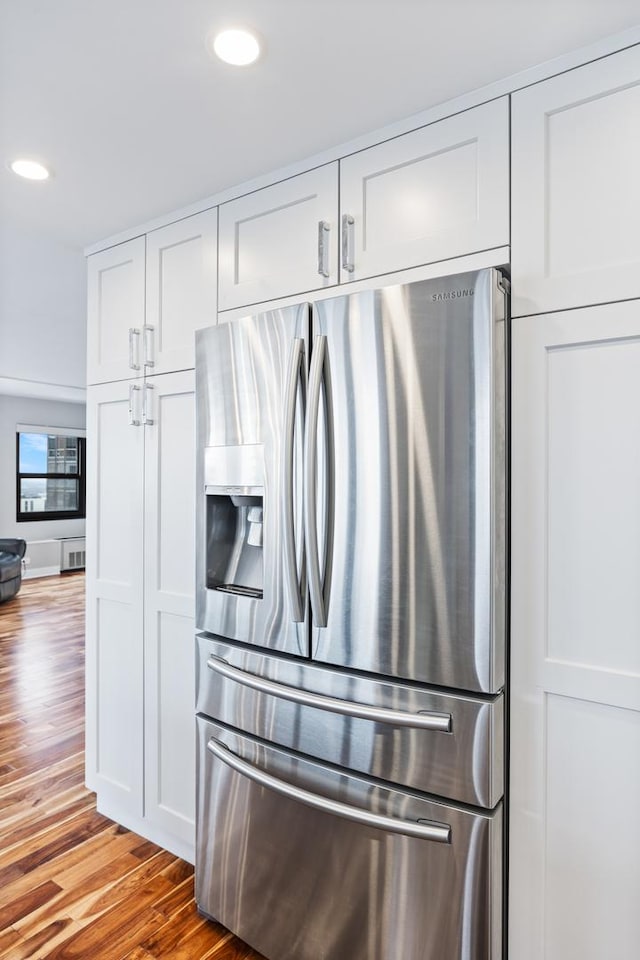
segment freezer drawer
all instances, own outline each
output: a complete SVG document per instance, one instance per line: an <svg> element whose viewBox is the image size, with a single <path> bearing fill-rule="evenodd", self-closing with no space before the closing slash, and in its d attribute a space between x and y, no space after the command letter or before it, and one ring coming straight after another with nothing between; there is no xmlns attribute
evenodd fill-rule
<svg viewBox="0 0 640 960"><path fill-rule="evenodd" d="M355 777L277 749L198 717L199 767L196 900L201 913L214 918L272 960L500 960L502 936L502 804L491 812L478 812L430 801L408 790L393 789L362 777Z"/></svg>
<svg viewBox="0 0 640 960"><path fill-rule="evenodd" d="M197 711L224 723L296 751L373 776L461 802L493 808L504 794L503 751L503 695L489 701L471 696L446 695L407 684L370 679L334 669L260 653L201 635L198 639Z"/></svg>

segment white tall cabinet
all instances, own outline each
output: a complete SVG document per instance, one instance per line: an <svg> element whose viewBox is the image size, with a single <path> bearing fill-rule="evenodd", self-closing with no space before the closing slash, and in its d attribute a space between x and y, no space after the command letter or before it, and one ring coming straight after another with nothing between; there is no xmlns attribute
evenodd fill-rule
<svg viewBox="0 0 640 960"><path fill-rule="evenodd" d="M194 330L216 322L216 248L217 212L214 208L88 258L89 344L102 344L100 357L120 356L120 366L90 361L89 369L96 382L88 390L87 637L87 783L96 791L99 810L191 861L195 846L194 635L195 475Z"/></svg>
<svg viewBox="0 0 640 960"><path fill-rule="evenodd" d="M144 612L145 816L168 833L177 836L190 850L194 841L195 803L195 752L193 743L194 723L195 673L193 650L195 630L194 596L195 578L195 375L193 369L155 377L147 386L147 423L144 428L145 439L143 564L144 568Z"/></svg>
<svg viewBox="0 0 640 960"><path fill-rule="evenodd" d="M640 48L634 47L515 93L512 99L513 312L512 331L512 565L509 956L518 960L603 960L636 960L640 938L640 819L640 372L640 299L639 183L640 137Z"/></svg>
<svg viewBox="0 0 640 960"><path fill-rule="evenodd" d="M144 629L142 548L144 532L144 430L129 423L140 416L136 402L141 395L142 381L119 381L89 388L87 410L87 472L86 577L87 591L86 622L86 661L87 695L86 734L87 783L97 793L100 807L131 817L142 817L144 788L143 757L144 705L142 695L144 672L142 638Z"/></svg>

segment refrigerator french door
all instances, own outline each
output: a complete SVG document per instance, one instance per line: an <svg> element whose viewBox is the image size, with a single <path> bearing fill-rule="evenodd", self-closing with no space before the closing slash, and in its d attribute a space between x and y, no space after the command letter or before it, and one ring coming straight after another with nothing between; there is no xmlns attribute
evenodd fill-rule
<svg viewBox="0 0 640 960"><path fill-rule="evenodd" d="M345 960L384 960L396 960L401 943L403 960L497 960L501 953L506 525L506 295L499 271L482 271L343 296L244 318L197 334L199 482L197 585L199 770L196 896L200 910L227 926L273 960ZM301 925L293 939L288 923ZM348 877L343 896L336 884Z"/></svg>

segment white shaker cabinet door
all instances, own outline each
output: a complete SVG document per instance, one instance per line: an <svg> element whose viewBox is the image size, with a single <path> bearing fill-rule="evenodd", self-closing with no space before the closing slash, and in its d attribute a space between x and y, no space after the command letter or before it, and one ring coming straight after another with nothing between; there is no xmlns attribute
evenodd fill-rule
<svg viewBox="0 0 640 960"><path fill-rule="evenodd" d="M509 103L505 97L434 123L355 154L340 161L341 235L341 282L359 279L490 249L509 244Z"/></svg>
<svg viewBox="0 0 640 960"><path fill-rule="evenodd" d="M87 290L88 304L87 341L87 380L89 384L136 378L142 374L143 330L145 319L145 237L139 237L88 257Z"/></svg>
<svg viewBox="0 0 640 960"><path fill-rule="evenodd" d="M331 286L338 282L338 165L336 161L221 205L219 211L219 309L223 310Z"/></svg>
<svg viewBox="0 0 640 960"><path fill-rule="evenodd" d="M518 960L604 960L636 960L640 941L640 816L640 448L640 302L634 301L513 320L511 729L510 872L510 955Z"/></svg>
<svg viewBox="0 0 640 960"><path fill-rule="evenodd" d="M143 361L147 376L185 369L192 369L195 364L194 334L197 329L215 324L217 319L217 209L213 208L150 232L147 236L146 302L146 320L143 339Z"/></svg>
<svg viewBox="0 0 640 960"><path fill-rule="evenodd" d="M195 518L195 426L194 371L187 371L153 378L146 385L145 471L145 815L149 822L173 838L173 850L193 863L195 844L195 658L194 654Z"/></svg>
<svg viewBox="0 0 640 960"><path fill-rule="evenodd" d="M640 46L636 46L514 93L512 100L512 315L523 315L640 297Z"/></svg>
<svg viewBox="0 0 640 960"><path fill-rule="evenodd" d="M87 418L88 431L86 565L87 595L86 628L86 670L87 674L86 727L87 783L98 795L98 809L121 823L143 814L143 477L144 431L142 425L142 381L113 383L89 388Z"/></svg>

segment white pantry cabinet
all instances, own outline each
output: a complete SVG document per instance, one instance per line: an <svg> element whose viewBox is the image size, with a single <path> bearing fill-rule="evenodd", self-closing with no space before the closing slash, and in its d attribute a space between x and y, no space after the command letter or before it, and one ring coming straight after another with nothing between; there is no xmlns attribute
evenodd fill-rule
<svg viewBox="0 0 640 960"><path fill-rule="evenodd" d="M340 161L341 246L341 282L355 280L507 245L509 241L509 97L503 97L413 131L352 155Z"/></svg>
<svg viewBox="0 0 640 960"><path fill-rule="evenodd" d="M90 387L88 399L88 501L95 505L87 520L87 783L97 793L98 810L187 859L193 860L195 797L194 714L194 501L195 411L193 370L129 382L118 382Z"/></svg>
<svg viewBox="0 0 640 960"><path fill-rule="evenodd" d="M86 515L86 743L87 785L98 794L100 807L108 811L122 811L129 818L143 815L143 703L141 694L143 683L143 570L142 566L144 446L143 430L130 425L131 419L141 420L142 380L117 382L89 388L87 407L87 503L93 506Z"/></svg>
<svg viewBox="0 0 640 960"><path fill-rule="evenodd" d="M87 354L87 380L89 384L136 378L141 375L143 356L143 329L145 322L145 237L141 236L88 257L87 291L88 299Z"/></svg>
<svg viewBox="0 0 640 960"><path fill-rule="evenodd" d="M522 960L603 960L636 960L640 938L640 817L640 432L640 300L513 320L512 337L512 614L511 645L510 956Z"/></svg>
<svg viewBox="0 0 640 960"><path fill-rule="evenodd" d="M640 297L640 46L635 46L532 86L512 95L512 243L513 315L524 315Z"/></svg>
<svg viewBox="0 0 640 960"><path fill-rule="evenodd" d="M221 205L219 209L219 309L224 310L329 286L338 283L338 162L319 167Z"/></svg>
<svg viewBox="0 0 640 960"><path fill-rule="evenodd" d="M145 654L145 817L185 843L189 852L195 848L195 757L194 734L195 693L195 600L195 376L193 370L154 378L147 385L147 421L154 420L145 430L144 638Z"/></svg>
<svg viewBox="0 0 640 960"><path fill-rule="evenodd" d="M217 315L217 207L183 219L148 233L146 240L146 321L143 332L143 355L146 374L151 375L185 369L191 369L195 366L194 330L216 324Z"/></svg>

